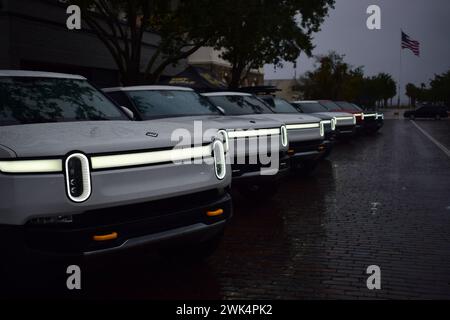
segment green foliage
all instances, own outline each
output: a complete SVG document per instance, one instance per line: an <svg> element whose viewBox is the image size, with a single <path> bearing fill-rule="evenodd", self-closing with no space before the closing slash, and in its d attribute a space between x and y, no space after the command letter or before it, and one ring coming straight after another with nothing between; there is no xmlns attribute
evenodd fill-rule
<svg viewBox="0 0 450 320"><path fill-rule="evenodd" d="M309 56L313 48L312 41L312 33L319 31L320 26L328 12L329 8L333 6L335 0L318 0L314 1L292 0L277 1L273 0L249 0L245 1L235 0L220 0L211 9L210 14L214 16L215 26L219 36L214 47L219 50L224 50L221 57L232 64L232 73L229 82L230 87L236 88L251 69L257 69L268 63L279 65L284 61L295 61L303 50Z"/></svg>
<svg viewBox="0 0 450 320"><path fill-rule="evenodd" d="M335 0L317 0L313 1L299 0L224 0L218 1L208 0L73 0L71 2L81 6L83 20L95 33L109 50L117 64L123 84L132 84L144 81L152 83L157 82L160 76L168 66L175 65L203 46L210 46L223 51L222 57L232 64L230 87L237 87L250 70L262 67L266 63L281 65L283 61L295 61L302 51L311 56L312 46L312 34L318 31L329 9L333 7ZM148 57L142 57L142 43L144 31L155 31L158 36L155 51ZM141 60L145 61L144 80L141 76Z"/></svg>
<svg viewBox="0 0 450 320"><path fill-rule="evenodd" d="M175 1L155 0L73 0L71 2L79 5L82 9L82 16L83 20L105 45L113 57L118 67L123 84L132 84L144 81L148 83L157 82L160 76L168 66L175 65L181 60L186 58L202 46L206 45L216 37L215 29L210 27L215 23L208 14L209 7L216 2L212 0L181 0ZM142 57L143 38L144 32L150 30L157 33L157 39L156 48L149 57ZM145 70L143 78L141 74L141 58L145 62Z"/></svg>
<svg viewBox="0 0 450 320"><path fill-rule="evenodd" d="M416 101L432 103L437 104L450 105L450 70L439 75L435 75L434 79L430 80L428 88L423 82L419 88L413 84L409 83L406 86L406 95L411 99L411 103L414 107L416 105Z"/></svg>
<svg viewBox="0 0 450 320"><path fill-rule="evenodd" d="M396 83L390 74L383 73L370 77L365 77L363 67L353 67L344 61L345 56L336 53L331 51L328 55L316 57L316 69L308 72L300 78L296 90L301 91L305 99L319 99L342 100L356 102L365 105L372 106L376 104L381 104L387 105L387 101L395 96L397 92L396 87Z"/></svg>

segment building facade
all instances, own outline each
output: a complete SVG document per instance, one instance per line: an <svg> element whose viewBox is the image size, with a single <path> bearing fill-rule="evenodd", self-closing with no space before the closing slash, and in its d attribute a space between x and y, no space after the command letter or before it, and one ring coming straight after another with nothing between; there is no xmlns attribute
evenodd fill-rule
<svg viewBox="0 0 450 320"><path fill-rule="evenodd" d="M20 69L59 72L83 75L99 86L114 86L119 84L119 74L114 60L102 42L83 24L81 30L67 30L66 21L69 15L65 12L68 6L65 0L0 0L0 69ZM141 66L143 71L151 53L157 49L155 45L158 41L158 35L150 32L144 33ZM184 59L176 67L170 66L165 70L165 75L170 76L177 74L186 68L188 62Z"/></svg>
<svg viewBox="0 0 450 320"><path fill-rule="evenodd" d="M275 79L271 80L265 80L265 85L268 86L273 86L281 90L276 93L277 97L283 98L289 101L300 99L302 98L300 92L296 90L296 86L298 85L297 80L293 79Z"/></svg>
<svg viewBox="0 0 450 320"><path fill-rule="evenodd" d="M231 71L231 65L226 61L220 58L221 52L214 49L210 47L202 47L188 58L188 63L193 66L202 68L207 70L211 73L218 79L223 82L228 83L230 79ZM262 68L257 70L253 70L245 77L241 83L241 86L245 87L252 86L259 86L264 84L264 73Z"/></svg>

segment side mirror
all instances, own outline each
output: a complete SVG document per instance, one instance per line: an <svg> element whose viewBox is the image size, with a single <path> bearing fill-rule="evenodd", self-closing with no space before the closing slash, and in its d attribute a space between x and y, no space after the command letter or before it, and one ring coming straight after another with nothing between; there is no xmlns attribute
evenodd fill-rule
<svg viewBox="0 0 450 320"><path fill-rule="evenodd" d="M125 114L131 119L134 120L135 118L134 114L129 108L122 106L120 107Z"/></svg>
<svg viewBox="0 0 450 320"><path fill-rule="evenodd" d="M217 105L217 109L220 109L218 110L224 114L226 114L226 112L222 107L218 106Z"/></svg>

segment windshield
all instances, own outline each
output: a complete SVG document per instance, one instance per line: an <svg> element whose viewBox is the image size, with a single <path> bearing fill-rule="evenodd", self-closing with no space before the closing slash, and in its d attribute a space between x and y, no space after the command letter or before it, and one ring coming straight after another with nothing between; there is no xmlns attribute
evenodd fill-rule
<svg viewBox="0 0 450 320"><path fill-rule="evenodd" d="M147 90L145 91L129 91L127 93L140 113L143 119L167 117L193 116L198 115L218 115L220 114L212 104L208 102L205 98L192 91L170 90Z"/></svg>
<svg viewBox="0 0 450 320"><path fill-rule="evenodd" d="M338 111L342 111L342 109L335 103L331 101L321 101L320 104L325 107L328 111L334 111L332 112Z"/></svg>
<svg viewBox="0 0 450 320"><path fill-rule="evenodd" d="M355 108L356 108L356 110L360 111L364 111L362 108L357 105L352 103L351 105Z"/></svg>
<svg viewBox="0 0 450 320"><path fill-rule="evenodd" d="M317 102L309 102L307 103L297 102L292 104L302 110L302 112L307 113L327 112L329 111L324 107L324 106Z"/></svg>
<svg viewBox="0 0 450 320"><path fill-rule="evenodd" d="M223 109L227 115L234 115L255 114L272 113L270 109L264 102L257 98L253 96L231 95L226 96L209 96L208 98L214 105Z"/></svg>
<svg viewBox="0 0 450 320"><path fill-rule="evenodd" d="M354 105L350 103L346 102L336 102L336 104L338 104L342 109L354 111L362 111L361 109Z"/></svg>
<svg viewBox="0 0 450 320"><path fill-rule="evenodd" d="M285 100L280 98L276 98L274 99L275 105L273 111L277 113L298 113L297 109L295 107Z"/></svg>
<svg viewBox="0 0 450 320"><path fill-rule="evenodd" d="M113 103L94 87L84 80L61 79L30 77L2 77L0 80L0 125L10 125L43 123L77 121L116 120L128 120L125 116Z"/></svg>

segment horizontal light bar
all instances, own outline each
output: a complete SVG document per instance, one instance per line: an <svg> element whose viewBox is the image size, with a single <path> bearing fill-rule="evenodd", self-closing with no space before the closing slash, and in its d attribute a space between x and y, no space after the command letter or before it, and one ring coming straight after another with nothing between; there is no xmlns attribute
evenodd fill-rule
<svg viewBox="0 0 450 320"><path fill-rule="evenodd" d="M364 114L364 117L375 117L378 115L376 114Z"/></svg>
<svg viewBox="0 0 450 320"><path fill-rule="evenodd" d="M336 120L338 121L353 120L353 117L337 117Z"/></svg>
<svg viewBox="0 0 450 320"><path fill-rule="evenodd" d="M189 148L182 148L160 151L136 153L122 154L118 155L98 156L91 158L92 169L96 170L103 169L109 169L121 167L125 167L163 163L180 161L211 156L211 145L206 146Z"/></svg>
<svg viewBox="0 0 450 320"><path fill-rule="evenodd" d="M323 124L331 124L331 120L325 120L321 122L325 123Z"/></svg>
<svg viewBox="0 0 450 320"><path fill-rule="evenodd" d="M320 124L318 123L312 123L308 124L294 124L288 125L286 126L288 130L301 129L319 128L320 126Z"/></svg>
<svg viewBox="0 0 450 320"><path fill-rule="evenodd" d="M9 173L49 173L62 172L63 168L62 161L57 159L52 160L20 160L4 161L0 161L0 172Z"/></svg>
<svg viewBox="0 0 450 320"><path fill-rule="evenodd" d="M277 135L280 134L280 129L276 128L278 129L264 129L252 130L232 131L228 132L228 137L233 139L234 138L254 137L261 136Z"/></svg>

